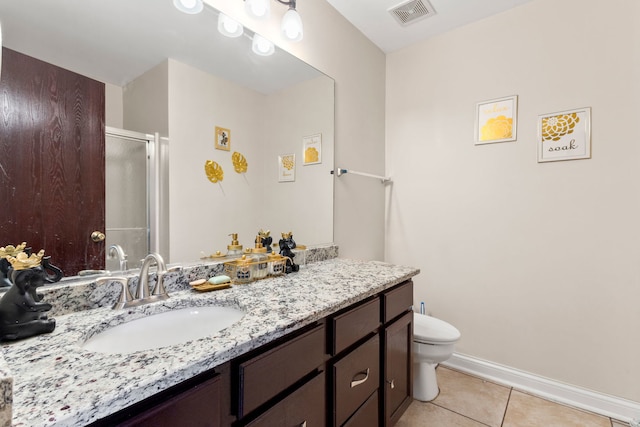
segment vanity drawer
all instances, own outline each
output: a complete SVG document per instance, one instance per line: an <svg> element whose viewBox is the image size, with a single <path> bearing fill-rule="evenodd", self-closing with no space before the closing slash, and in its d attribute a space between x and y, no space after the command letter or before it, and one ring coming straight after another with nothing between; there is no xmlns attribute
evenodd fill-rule
<svg viewBox="0 0 640 427"><path fill-rule="evenodd" d="M379 425L379 402L378 391L377 389L342 427L374 427Z"/></svg>
<svg viewBox="0 0 640 427"><path fill-rule="evenodd" d="M298 381L311 372L322 365L325 359L325 345L326 341L324 323L305 333L270 350L239 364L239 383L238 388L239 394L238 417L241 418Z"/></svg>
<svg viewBox="0 0 640 427"><path fill-rule="evenodd" d="M380 351L380 337L376 335L334 364L333 368L334 400L333 404L336 427L342 425L367 399L379 387Z"/></svg>
<svg viewBox="0 0 640 427"><path fill-rule="evenodd" d="M336 355L348 347L377 329L380 325L380 299L376 298L347 311L332 318L332 355Z"/></svg>
<svg viewBox="0 0 640 427"><path fill-rule="evenodd" d="M180 425L218 425L221 418L221 375L212 378L184 392L168 398L157 405L144 411L125 421L99 424L97 425L117 425L121 427L142 427L146 426L163 427L170 427Z"/></svg>
<svg viewBox="0 0 640 427"><path fill-rule="evenodd" d="M256 419L248 424L247 427L267 427L276 426L297 427L303 425L307 427L326 427L325 382L325 372L322 372Z"/></svg>
<svg viewBox="0 0 640 427"><path fill-rule="evenodd" d="M384 293L382 297L383 305L383 322L386 323L409 310L410 310L413 304L413 282L410 280Z"/></svg>

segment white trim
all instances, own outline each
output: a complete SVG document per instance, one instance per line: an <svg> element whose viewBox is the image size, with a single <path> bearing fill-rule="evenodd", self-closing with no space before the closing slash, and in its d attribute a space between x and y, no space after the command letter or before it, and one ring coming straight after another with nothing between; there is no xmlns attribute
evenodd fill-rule
<svg viewBox="0 0 640 427"><path fill-rule="evenodd" d="M640 419L640 403L574 386L484 360L465 355L454 353L450 359L440 364L444 366L466 373L503 385L509 386L549 400L578 408L628 423Z"/></svg>

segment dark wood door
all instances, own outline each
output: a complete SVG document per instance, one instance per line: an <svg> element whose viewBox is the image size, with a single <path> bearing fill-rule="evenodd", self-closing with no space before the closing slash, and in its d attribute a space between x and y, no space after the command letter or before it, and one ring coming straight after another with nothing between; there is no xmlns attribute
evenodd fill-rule
<svg viewBox="0 0 640 427"><path fill-rule="evenodd" d="M0 246L16 245L24 241L35 251L45 249L45 255L51 256L51 263L61 268L66 276L77 274L80 269L104 269L104 242L94 243L90 237L93 231L104 232L105 205L104 200L105 91L102 83L11 50L2 48L2 67L0 78Z"/></svg>

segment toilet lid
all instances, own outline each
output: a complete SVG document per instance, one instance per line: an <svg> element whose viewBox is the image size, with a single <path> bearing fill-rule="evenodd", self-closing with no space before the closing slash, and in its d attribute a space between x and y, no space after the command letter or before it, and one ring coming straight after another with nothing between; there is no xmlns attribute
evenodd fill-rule
<svg viewBox="0 0 640 427"><path fill-rule="evenodd" d="M433 317L414 313L414 341L426 343L448 343L457 341L461 335L459 331L455 327L444 321Z"/></svg>

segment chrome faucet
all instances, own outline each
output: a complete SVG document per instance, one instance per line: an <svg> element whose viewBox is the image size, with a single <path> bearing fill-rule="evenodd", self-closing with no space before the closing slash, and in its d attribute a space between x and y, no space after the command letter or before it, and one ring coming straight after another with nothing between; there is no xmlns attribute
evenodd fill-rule
<svg viewBox="0 0 640 427"><path fill-rule="evenodd" d="M121 284L122 288L121 294L118 301L114 304L113 308L118 309L138 306L157 301L168 299L169 295L166 290L164 284L164 276L170 272L180 271L182 268L178 266L167 269L163 259L158 253L150 253L143 259L137 286L134 298L131 294L128 285L128 279L123 277L107 277L96 280L98 284L117 282ZM149 269L152 264L156 264L156 284L151 293L149 285Z"/></svg>
<svg viewBox="0 0 640 427"><path fill-rule="evenodd" d="M166 299L169 297L164 286L164 275L168 272L162 256L156 253L150 253L143 259L140 272L135 298L136 300L149 301L148 302ZM149 269L152 263L156 263L156 284L152 292L150 292L149 281Z"/></svg>
<svg viewBox="0 0 640 427"><path fill-rule="evenodd" d="M110 258L117 257L119 261L119 271L123 271L127 270L127 256L122 247L117 244L109 246L108 255Z"/></svg>

